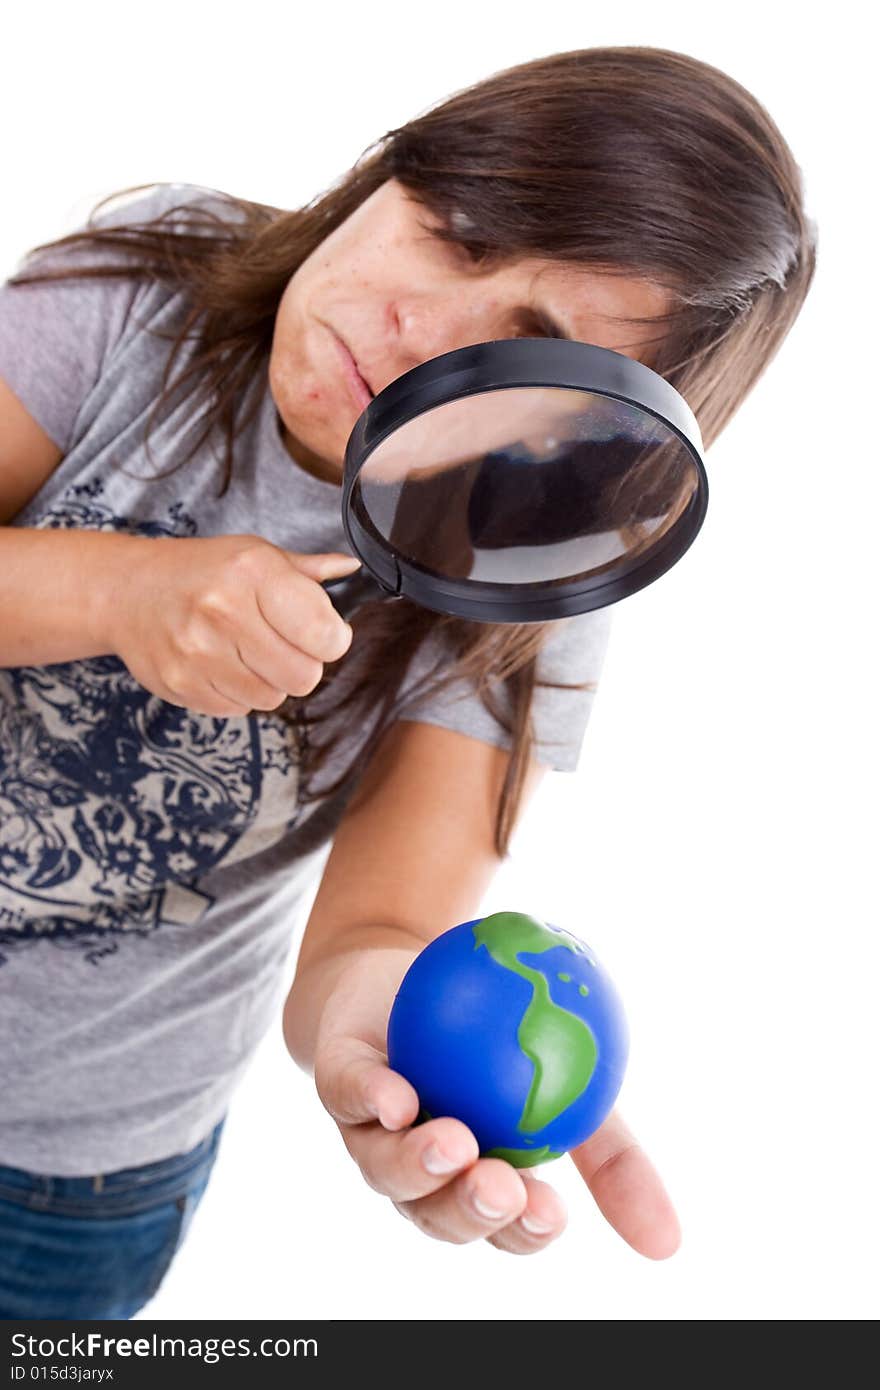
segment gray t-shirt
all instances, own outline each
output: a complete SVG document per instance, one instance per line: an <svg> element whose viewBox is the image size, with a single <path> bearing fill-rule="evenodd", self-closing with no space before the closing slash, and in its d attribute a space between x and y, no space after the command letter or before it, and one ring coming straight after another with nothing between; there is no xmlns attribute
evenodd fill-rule
<svg viewBox="0 0 880 1390"><path fill-rule="evenodd" d="M0 670L0 1163L56 1175L84 1175L153 1162L195 1146L222 1116L265 1031L278 1016L293 973L287 966L298 909L320 873L352 787L301 807L290 732L270 711L220 719L171 705L146 690L114 655L43 666ZM0 288L0 374L65 456L12 526L101 530L167 537L254 533L292 552L349 550L340 515L341 489L299 468L283 445L265 371L260 381L260 410L237 442L231 485L219 500L222 466L215 443L172 472L192 437L192 405L179 404L151 435L152 463L142 445L145 414L158 396L171 341L148 330L170 331L180 323L184 297L160 282L115 278ZM539 659L539 675L569 683L599 679L611 622L608 609L559 623ZM562 771L576 768L593 693L538 690L533 714L539 759ZM402 717L428 721L506 747L510 739L468 682L461 681L443 695L405 705ZM108 224L153 216L177 203L212 196L191 185L165 185L100 218ZM348 729L318 788L342 770L368 730ZM410 666L405 691L432 665L436 652L429 643ZM53 252L94 264L94 250Z"/></svg>

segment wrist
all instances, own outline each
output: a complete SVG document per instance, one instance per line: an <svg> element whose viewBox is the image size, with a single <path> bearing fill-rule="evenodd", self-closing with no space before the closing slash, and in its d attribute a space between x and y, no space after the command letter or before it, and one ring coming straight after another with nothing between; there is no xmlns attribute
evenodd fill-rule
<svg viewBox="0 0 880 1390"><path fill-rule="evenodd" d="M411 963L428 943L407 932L378 928L356 933L357 944L322 955L313 955L307 963L299 965L283 1009L283 1030L286 1045L294 1061L306 1072L313 1072L316 1047L331 1042L334 1035L357 1035L384 1053L387 1021L398 987Z"/></svg>
<svg viewBox="0 0 880 1390"><path fill-rule="evenodd" d="M149 564L150 555L143 548L152 543L148 537L101 533L82 533L95 539L87 542L86 561L82 568L81 609L86 630L92 646L104 653L119 654L120 634L126 622L126 596L131 576L138 574L143 566Z"/></svg>

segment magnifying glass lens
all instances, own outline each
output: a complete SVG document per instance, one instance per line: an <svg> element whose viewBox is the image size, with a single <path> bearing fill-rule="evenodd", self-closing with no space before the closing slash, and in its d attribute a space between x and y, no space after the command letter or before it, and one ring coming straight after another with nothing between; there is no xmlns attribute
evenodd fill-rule
<svg viewBox="0 0 880 1390"><path fill-rule="evenodd" d="M511 585L560 584L640 563L646 551L657 548L689 507L701 481L692 453L666 423L632 403L580 388L529 386L489 390L447 401L404 422L376 446L364 463L355 482L351 502L362 524L403 560L436 578Z"/></svg>

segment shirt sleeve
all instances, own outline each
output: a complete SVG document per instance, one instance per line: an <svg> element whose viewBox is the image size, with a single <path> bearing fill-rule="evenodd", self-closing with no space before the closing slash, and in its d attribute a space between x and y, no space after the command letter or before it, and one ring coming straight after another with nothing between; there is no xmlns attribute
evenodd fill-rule
<svg viewBox="0 0 880 1390"><path fill-rule="evenodd" d="M138 294L149 282L129 276L112 276L12 286L7 278L0 286L0 375L48 436L66 454L83 404L102 374L107 361L121 337ZM118 205L94 218L91 225L105 227L149 220L177 203L191 200L201 192L196 186L166 184ZM25 254L9 276L41 269L125 261L123 253L105 248L69 246Z"/></svg>
<svg viewBox="0 0 880 1390"><path fill-rule="evenodd" d="M513 744L509 734L486 708L472 678L459 678L438 694L419 695L413 688L432 670L438 659L438 641L432 632L417 653L401 686L401 720L421 721L452 729L509 750ZM538 656L536 671L538 679L571 685L589 682L598 686L610 636L611 612L609 607L555 622ZM534 754L538 761L557 771L576 771L595 696L596 690L558 689L537 685L533 696L532 721L535 740ZM510 712L501 682L493 686L506 715Z"/></svg>

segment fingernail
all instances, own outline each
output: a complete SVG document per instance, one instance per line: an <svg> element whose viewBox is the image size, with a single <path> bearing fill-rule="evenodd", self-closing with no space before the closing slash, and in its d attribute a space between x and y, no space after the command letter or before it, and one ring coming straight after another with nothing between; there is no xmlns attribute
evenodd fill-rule
<svg viewBox="0 0 880 1390"><path fill-rule="evenodd" d="M422 1156L422 1163L427 1172L436 1175L449 1173L461 1166L460 1162L451 1158L446 1154L435 1144L431 1144L424 1152Z"/></svg>
<svg viewBox="0 0 880 1390"><path fill-rule="evenodd" d="M552 1231L553 1227L525 1213L520 1219L520 1223L525 1230L529 1233L538 1236L549 1234Z"/></svg>
<svg viewBox="0 0 880 1390"><path fill-rule="evenodd" d="M473 1207L480 1216L485 1219L494 1221L502 1218L507 1214L505 1211L496 1209L485 1203L478 1194L474 1194L471 1199Z"/></svg>

